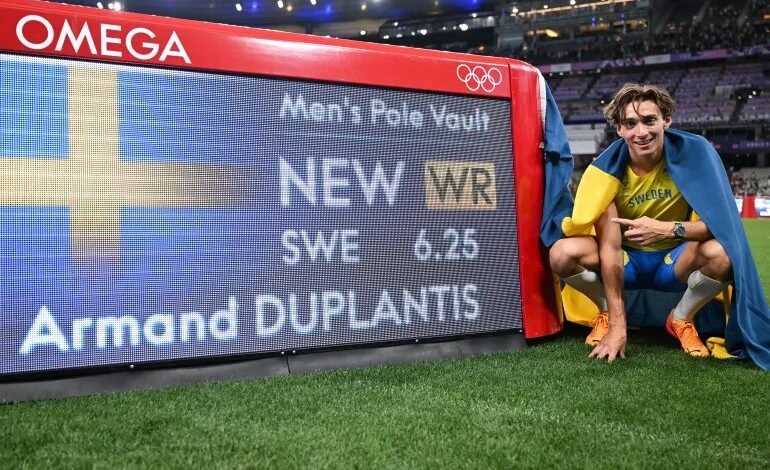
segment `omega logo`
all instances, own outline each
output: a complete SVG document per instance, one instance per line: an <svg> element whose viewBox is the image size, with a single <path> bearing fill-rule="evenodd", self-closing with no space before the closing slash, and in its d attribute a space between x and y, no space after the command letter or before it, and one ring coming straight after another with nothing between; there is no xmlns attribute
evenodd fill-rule
<svg viewBox="0 0 770 470"><path fill-rule="evenodd" d="M139 27L129 29L127 33L123 34L123 26L115 24L102 23L97 26L98 33L93 35L88 22L84 22L80 30L76 33L66 18L58 32L50 21L40 15L26 15L16 25L16 38L26 47L33 50L41 50L51 47L55 42L54 51L61 52L66 44L70 45L75 52L79 53L84 44L91 54L119 58L125 56L120 46L123 45L130 56L138 60L145 61L156 59L163 63L170 57L177 57L190 64L190 59L176 32L172 31L167 40L160 41L155 33L147 28Z"/></svg>

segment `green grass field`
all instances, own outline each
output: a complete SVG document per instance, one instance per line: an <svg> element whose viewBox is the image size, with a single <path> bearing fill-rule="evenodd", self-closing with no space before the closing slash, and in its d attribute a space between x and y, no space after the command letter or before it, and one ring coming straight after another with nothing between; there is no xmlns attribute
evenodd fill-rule
<svg viewBox="0 0 770 470"><path fill-rule="evenodd" d="M631 332L627 359L610 364L589 359L579 330L516 353L439 362L382 367L308 375L0 406L0 468L371 468L524 468L547 467L594 468L611 465L626 468L770 468L770 376L748 364L688 358L663 332ZM770 292L770 221L745 222L766 292Z"/></svg>
<svg viewBox="0 0 770 470"><path fill-rule="evenodd" d="M751 244L752 252L761 277L766 295L770 296L770 221L753 219L744 221L744 225Z"/></svg>

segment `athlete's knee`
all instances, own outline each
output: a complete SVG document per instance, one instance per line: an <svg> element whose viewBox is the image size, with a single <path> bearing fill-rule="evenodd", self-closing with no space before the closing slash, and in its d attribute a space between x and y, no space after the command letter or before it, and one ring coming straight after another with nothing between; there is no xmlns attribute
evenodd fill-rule
<svg viewBox="0 0 770 470"><path fill-rule="evenodd" d="M552 271L561 277L572 275L578 266L579 261L583 255L580 243L577 243L575 239L565 238L557 241L551 248L549 254L549 260Z"/></svg>
<svg viewBox="0 0 770 470"><path fill-rule="evenodd" d="M555 242L550 249L549 254L549 263L552 270L558 274L561 270L567 259L567 243L566 239L560 239Z"/></svg>
<svg viewBox="0 0 770 470"><path fill-rule="evenodd" d="M699 254L705 261L704 268L713 275L722 276L728 274L732 267L731 262L723 246L716 239L711 239L699 245ZM705 272L704 272L704 274L710 274Z"/></svg>

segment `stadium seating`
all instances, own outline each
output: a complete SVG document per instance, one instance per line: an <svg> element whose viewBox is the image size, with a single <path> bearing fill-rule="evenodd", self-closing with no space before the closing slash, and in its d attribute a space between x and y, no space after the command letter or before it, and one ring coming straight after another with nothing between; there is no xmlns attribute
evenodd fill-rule
<svg viewBox="0 0 770 470"><path fill-rule="evenodd" d="M676 122L692 128L710 128L743 123L770 123L770 67L761 62L731 63L723 61L715 65L672 65L664 68L634 67L628 71L612 71L551 77L546 77L553 92L566 123L597 122L603 121L601 110L602 102L608 99L619 87L628 82L640 82L658 85L668 89L677 102Z"/></svg>
<svg viewBox="0 0 770 470"><path fill-rule="evenodd" d="M567 124L598 124L604 122L601 108L608 98L625 82L640 82L658 85L672 93L678 104L674 125L698 132L770 124L770 64L766 59L770 53L770 0L742 0L727 2L712 0L680 0L674 3L658 2L653 16L652 2L642 1L583 5L579 3L571 9L562 7L518 10L514 1L503 8L512 15L502 15L497 32L499 36L520 34L519 49L488 47L486 51L516 57L535 64L560 64L559 72L545 75Z"/></svg>

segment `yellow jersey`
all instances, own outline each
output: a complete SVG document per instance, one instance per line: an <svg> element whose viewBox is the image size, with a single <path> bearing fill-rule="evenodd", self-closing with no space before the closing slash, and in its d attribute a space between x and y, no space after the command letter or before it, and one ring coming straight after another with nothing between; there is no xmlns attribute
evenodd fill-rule
<svg viewBox="0 0 770 470"><path fill-rule="evenodd" d="M638 176L628 167L627 167L619 190L614 199L620 218L635 219L645 216L661 221L671 222L689 220L691 211L690 207L667 172L662 158L657 166L645 176ZM641 246L628 241L623 237L623 245L632 248L647 251L667 250L679 245L683 241L674 239L664 240L653 245Z"/></svg>

